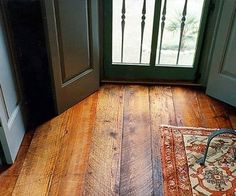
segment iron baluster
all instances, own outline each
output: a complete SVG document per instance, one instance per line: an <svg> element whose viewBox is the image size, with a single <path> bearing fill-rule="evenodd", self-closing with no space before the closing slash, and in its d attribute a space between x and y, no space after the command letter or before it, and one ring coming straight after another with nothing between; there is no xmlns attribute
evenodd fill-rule
<svg viewBox="0 0 236 196"><path fill-rule="evenodd" d="M178 66L179 61L179 57L182 44L182 41L185 24L187 11L187 6L188 0L185 0L185 3L182 15L181 23L180 36L178 51L176 63Z"/></svg>
<svg viewBox="0 0 236 196"><path fill-rule="evenodd" d="M159 47L159 51L158 64L160 64L161 55L162 45L164 31L166 16L166 12L167 0L165 0L164 3L162 14L161 30L160 43Z"/></svg>
<svg viewBox="0 0 236 196"><path fill-rule="evenodd" d="M145 17L146 13L146 0L143 1L142 15L141 20L142 18L141 25L141 37L140 52L140 56L139 63L141 63L142 59L142 55L143 41L144 31L145 27L145 23L146 15Z"/></svg>
<svg viewBox="0 0 236 196"><path fill-rule="evenodd" d="M123 0L122 7L122 13L121 20L122 18L121 24L122 32L122 36L121 51L121 61L123 64L123 56L124 42L124 37L125 23L125 17L126 19L125 12L126 14L125 0Z"/></svg>

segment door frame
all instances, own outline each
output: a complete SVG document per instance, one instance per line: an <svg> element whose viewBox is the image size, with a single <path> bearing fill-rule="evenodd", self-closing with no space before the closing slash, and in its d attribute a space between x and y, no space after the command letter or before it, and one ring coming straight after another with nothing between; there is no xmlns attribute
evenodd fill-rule
<svg viewBox="0 0 236 196"><path fill-rule="evenodd" d="M208 70L207 64L208 60L205 56L202 60L202 56L203 50L205 53L205 47L208 47L207 52L209 52L211 45L208 39L206 43L205 37L207 34L212 33L212 28L210 29L206 28L209 26L214 26L214 22L208 18L212 18L212 7L216 8L215 4L218 3L213 0L205 0L203 9L208 11L204 11L201 19L202 23L199 36L197 42L198 47L195 56L195 63L193 68L178 67L155 66L155 58L152 56L156 56L157 35L156 39L152 39L152 49L150 65L148 64L141 64L145 66L140 66L140 64L135 64L131 66L128 64L116 64L112 65L112 33L106 33L108 32L112 32L112 0L105 0L102 5L103 25L103 43L103 60L102 77L102 81L111 81L120 82L125 81L145 83L153 83L162 81L173 80L185 81L197 84L205 84L206 78L206 74L200 74ZM153 23L157 24L153 30L153 34L158 33L159 28L159 24L161 4L162 0L156 0L155 8L160 10L154 14L158 15L154 17ZM213 22L213 25L208 24ZM209 40L213 38L208 37Z"/></svg>

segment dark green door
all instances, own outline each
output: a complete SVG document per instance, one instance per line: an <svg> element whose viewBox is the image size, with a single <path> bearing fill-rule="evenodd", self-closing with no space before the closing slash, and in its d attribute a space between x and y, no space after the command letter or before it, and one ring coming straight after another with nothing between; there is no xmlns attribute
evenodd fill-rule
<svg viewBox="0 0 236 196"><path fill-rule="evenodd" d="M103 5L104 11L104 78L108 80L169 80L189 80L191 81L196 79L204 31L209 8L210 0L120 0L105 0Z"/></svg>
<svg viewBox="0 0 236 196"><path fill-rule="evenodd" d="M52 0L45 0L44 2L47 26L47 32L49 44L52 75L53 75L56 103L58 113L61 113L96 91L99 87L99 64L100 60L99 47L99 29L98 25L99 23L98 0L82 0L78 1L72 0L60 0L56 1Z"/></svg>
<svg viewBox="0 0 236 196"><path fill-rule="evenodd" d="M216 37L210 64L211 66L207 87L207 94L213 97L232 105L236 107L236 57L235 53L236 47L236 0L229 0L225 1L220 1L220 13L217 18L218 26L216 30Z"/></svg>

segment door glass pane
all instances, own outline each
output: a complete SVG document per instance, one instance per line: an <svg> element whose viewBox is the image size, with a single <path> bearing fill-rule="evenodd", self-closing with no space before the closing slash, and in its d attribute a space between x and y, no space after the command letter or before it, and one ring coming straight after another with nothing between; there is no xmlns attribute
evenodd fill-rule
<svg viewBox="0 0 236 196"><path fill-rule="evenodd" d="M200 26L201 19L203 8L204 0L163 0L162 3L159 32L156 63L157 65L176 66L193 67L194 59L196 50L197 42Z"/></svg>
<svg viewBox="0 0 236 196"><path fill-rule="evenodd" d="M113 63L131 63L135 64L140 63L144 63L146 64L150 62L151 43L152 35L153 18L154 14L154 8L155 0L113 0L113 19L112 23L113 27L112 36L113 37L112 44L112 59ZM123 43L123 49L121 48ZM142 29L143 31L143 37L142 34ZM121 32L123 28L123 33Z"/></svg>

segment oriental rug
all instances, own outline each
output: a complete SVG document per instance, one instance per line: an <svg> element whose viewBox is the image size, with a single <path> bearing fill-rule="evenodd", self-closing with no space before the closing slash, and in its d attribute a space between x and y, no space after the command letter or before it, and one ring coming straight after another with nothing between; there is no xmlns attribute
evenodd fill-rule
<svg viewBox="0 0 236 196"><path fill-rule="evenodd" d="M236 146L236 137L229 135L222 135L212 140L211 145L208 152L208 156L206 160L205 166L202 166L197 163L198 159L203 156L207 141L207 136L216 129L193 128L166 126L160 126L161 140L161 152L163 176L164 195L179 195L183 196L200 195L222 195L229 196L236 195L236 163L234 159L234 154Z"/></svg>

